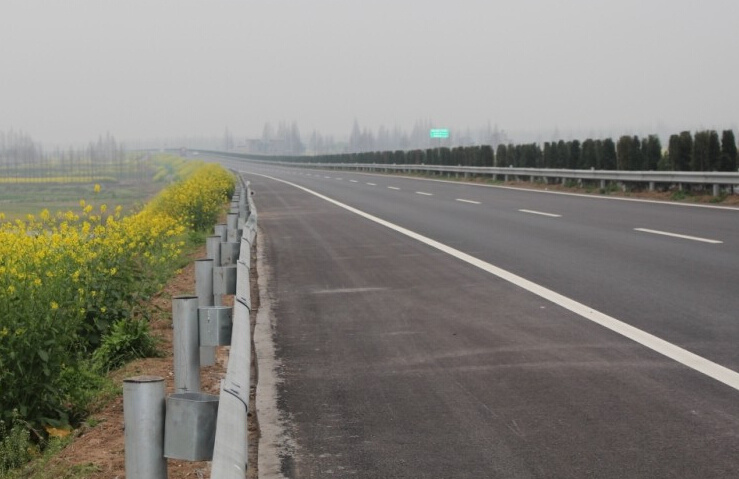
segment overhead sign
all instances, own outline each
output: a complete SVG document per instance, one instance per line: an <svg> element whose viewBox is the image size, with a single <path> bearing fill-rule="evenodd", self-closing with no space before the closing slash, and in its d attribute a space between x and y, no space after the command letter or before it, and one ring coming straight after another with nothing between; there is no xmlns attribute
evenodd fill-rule
<svg viewBox="0 0 739 479"><path fill-rule="evenodd" d="M449 130L447 129L431 129L430 132L430 138L449 138Z"/></svg>

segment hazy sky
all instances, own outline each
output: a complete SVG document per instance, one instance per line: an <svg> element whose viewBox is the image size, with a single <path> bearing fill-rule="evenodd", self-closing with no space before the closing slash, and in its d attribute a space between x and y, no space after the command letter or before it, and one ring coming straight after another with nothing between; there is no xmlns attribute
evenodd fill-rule
<svg viewBox="0 0 739 479"><path fill-rule="evenodd" d="M739 117L739 0L259 0L0 0L0 130L21 129L40 141L65 143L90 140L107 131L121 139L192 135L221 135L226 127L238 135L260 136L264 122L297 121L304 138L314 129L341 137L348 135L354 119L373 130L382 124L410 129L417 119L432 119L436 126L476 127L491 122L508 131L597 131L605 129L646 130L664 125L674 128L736 128Z"/></svg>

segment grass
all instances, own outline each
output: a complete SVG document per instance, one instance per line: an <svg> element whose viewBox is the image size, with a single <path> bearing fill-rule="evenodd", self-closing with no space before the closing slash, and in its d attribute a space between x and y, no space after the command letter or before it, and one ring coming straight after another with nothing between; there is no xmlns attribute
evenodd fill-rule
<svg viewBox="0 0 739 479"><path fill-rule="evenodd" d="M136 210L144 204L167 184L155 182L148 178L141 181L111 182L102 184L100 193L94 194L94 183L40 184L3 184L0 188L0 212L4 213L7 220L24 219L29 214L36 215L44 209L48 209L52 214L57 211L78 210L80 199L92 200L97 204L107 204L110 210L119 205L123 207L123 213L128 214Z"/></svg>
<svg viewBox="0 0 739 479"><path fill-rule="evenodd" d="M100 471L99 467L91 463L76 465L71 465L53 460L59 452L75 439L71 435L65 438L59 438L50 440L44 452L35 460L22 467L4 473L0 473L0 479L45 479L51 477L58 479L83 479L88 477L92 474Z"/></svg>

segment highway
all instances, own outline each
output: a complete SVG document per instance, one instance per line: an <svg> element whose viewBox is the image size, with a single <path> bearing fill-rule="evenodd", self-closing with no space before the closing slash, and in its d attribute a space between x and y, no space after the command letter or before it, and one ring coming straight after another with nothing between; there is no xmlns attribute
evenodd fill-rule
<svg viewBox="0 0 739 479"><path fill-rule="evenodd" d="M739 477L739 357L736 346L739 336L739 210L617 200L334 171L289 168L219 160L243 172L255 190L276 326L275 335L281 382L278 401L297 449L283 458L283 474L292 477Z"/></svg>

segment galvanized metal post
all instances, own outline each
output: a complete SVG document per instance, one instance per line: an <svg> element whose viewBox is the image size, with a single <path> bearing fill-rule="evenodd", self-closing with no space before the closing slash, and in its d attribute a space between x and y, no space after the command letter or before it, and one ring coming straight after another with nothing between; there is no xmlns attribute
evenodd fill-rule
<svg viewBox="0 0 739 479"><path fill-rule="evenodd" d="M198 300L198 296L178 296L173 299L173 319L174 333L173 337L174 355L174 384L176 393L187 392L200 392L200 364L199 341Z"/></svg>
<svg viewBox="0 0 739 479"><path fill-rule="evenodd" d="M125 471L127 477L141 479L167 479L167 462L164 456L165 398L165 385L164 378L153 376L140 376L125 379L123 383L124 430L125 440Z"/></svg>
<svg viewBox="0 0 739 479"><path fill-rule="evenodd" d="M227 239L227 232L228 228L227 224L216 224L214 228L215 234L221 236L221 242L225 242Z"/></svg>
<svg viewBox="0 0 739 479"><path fill-rule="evenodd" d="M214 290L213 286L214 278L214 268L212 259L200 259L195 261L196 291L198 299L198 307L214 306ZM200 366L211 366L215 364L216 360L216 351L215 347L209 346L200 346L199 352L200 356Z"/></svg>
<svg viewBox="0 0 739 479"><path fill-rule="evenodd" d="M230 229L237 229L238 225L238 213L228 213L227 216L227 228Z"/></svg>
<svg viewBox="0 0 739 479"><path fill-rule="evenodd" d="M217 267L221 266L220 249L220 244L222 241L220 235L214 235L206 237L206 257L213 260L213 266Z"/></svg>
<svg viewBox="0 0 739 479"><path fill-rule="evenodd" d="M195 261L196 294L198 298L199 307L209 306L213 306L213 276L214 260L209 258L205 259L199 259Z"/></svg>
<svg viewBox="0 0 739 479"><path fill-rule="evenodd" d="M214 235L206 237L206 245L207 257L213 260L213 266L214 268L222 266L221 257L221 249L222 237L219 235ZM223 306L223 299L221 295L214 295L214 305L219 306Z"/></svg>

